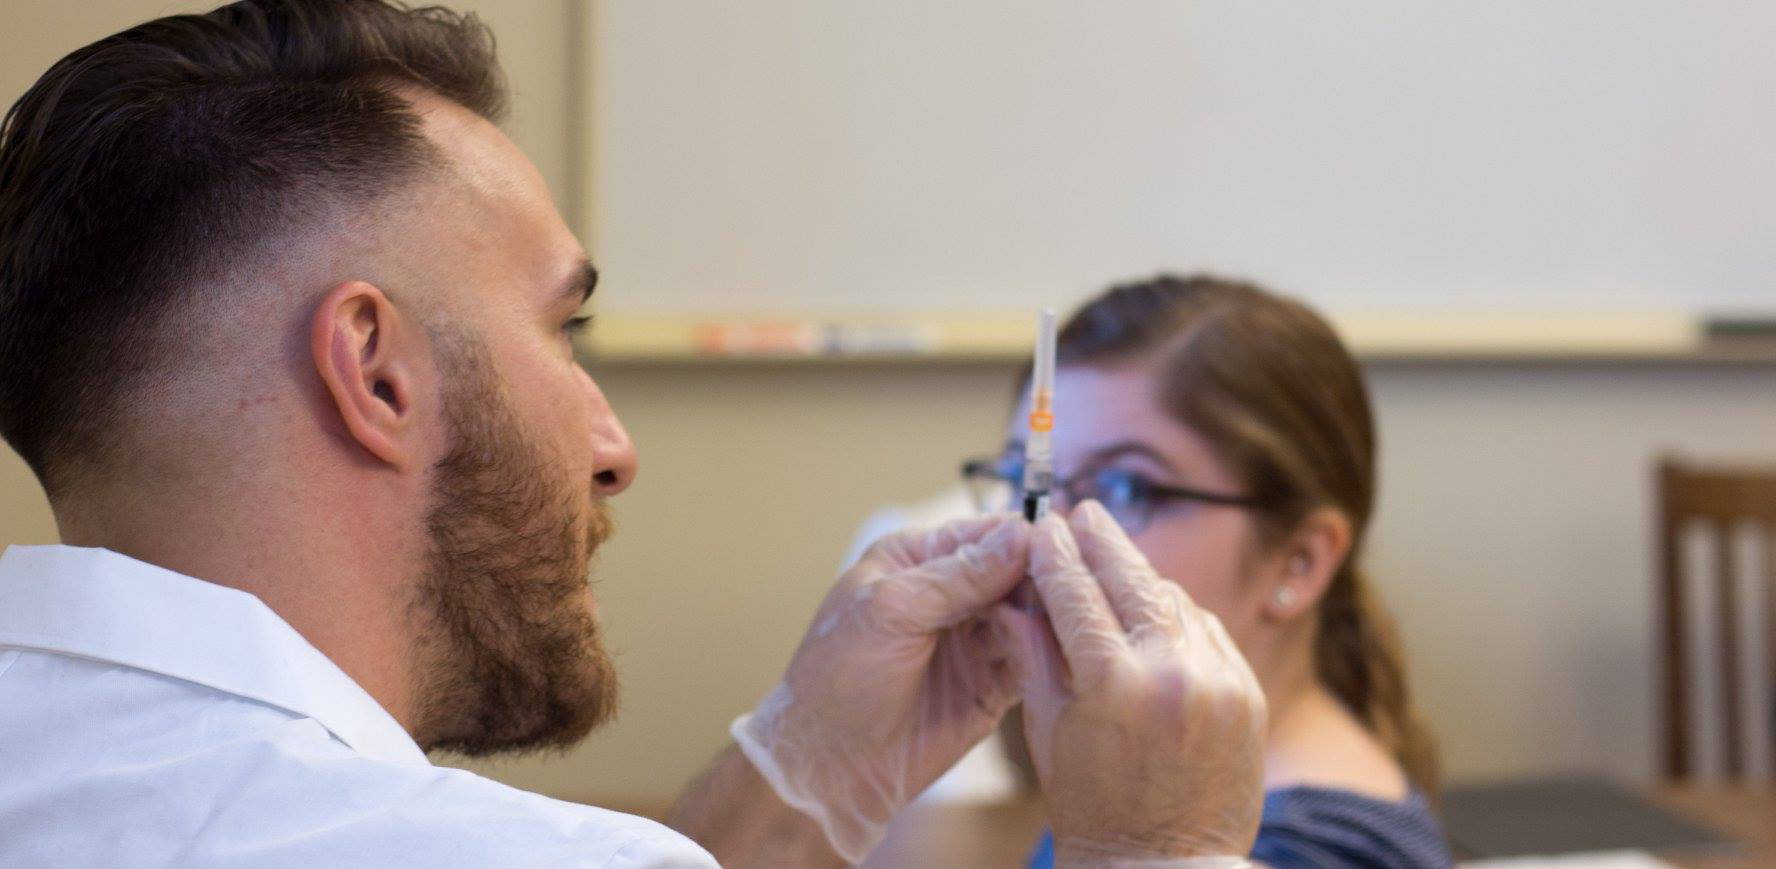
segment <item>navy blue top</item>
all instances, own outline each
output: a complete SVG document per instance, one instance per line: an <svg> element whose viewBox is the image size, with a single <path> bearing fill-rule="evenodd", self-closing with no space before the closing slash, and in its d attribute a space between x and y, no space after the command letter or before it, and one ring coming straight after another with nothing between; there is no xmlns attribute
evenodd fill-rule
<svg viewBox="0 0 1776 869"><path fill-rule="evenodd" d="M1293 787L1266 793L1260 828L1250 858L1276 869L1452 869L1453 861L1440 826L1424 797L1415 792L1402 802L1392 802L1331 788ZM1054 846L1051 834L1045 833L1029 864L1029 869L1054 869Z"/></svg>

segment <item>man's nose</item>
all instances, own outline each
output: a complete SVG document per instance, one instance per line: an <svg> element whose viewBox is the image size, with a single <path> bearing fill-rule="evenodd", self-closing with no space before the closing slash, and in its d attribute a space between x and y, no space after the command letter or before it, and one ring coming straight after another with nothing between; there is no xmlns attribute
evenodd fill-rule
<svg viewBox="0 0 1776 869"><path fill-rule="evenodd" d="M638 470L638 457L635 447L622 423L601 390L594 383L591 388L595 415L591 445L594 462L594 494L600 497L613 497L630 486Z"/></svg>

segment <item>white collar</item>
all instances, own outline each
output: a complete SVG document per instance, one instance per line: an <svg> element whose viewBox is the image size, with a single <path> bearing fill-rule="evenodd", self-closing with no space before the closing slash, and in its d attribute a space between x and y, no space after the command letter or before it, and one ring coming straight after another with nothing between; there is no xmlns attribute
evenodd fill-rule
<svg viewBox="0 0 1776 869"><path fill-rule="evenodd" d="M0 645L30 648L119 664L169 676L279 707L314 720L359 753L382 760L424 764L430 762L402 727L363 689L261 601L251 594L182 575L105 549L14 545L0 555Z"/></svg>

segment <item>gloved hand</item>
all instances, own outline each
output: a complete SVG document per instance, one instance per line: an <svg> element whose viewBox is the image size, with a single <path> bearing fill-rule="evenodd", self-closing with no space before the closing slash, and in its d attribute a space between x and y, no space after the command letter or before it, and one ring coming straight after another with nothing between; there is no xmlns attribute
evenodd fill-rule
<svg viewBox="0 0 1776 869"><path fill-rule="evenodd" d="M1267 708L1255 676L1215 616L1196 606L1178 584L1161 579L1101 505L1088 500L1073 511L1070 523L1053 514L1036 524L1031 539L1031 572L1047 616L1004 608L995 614L1014 647L1022 686L1026 735L1051 816L1058 868L1244 866L1256 834L1262 806L1262 746Z"/></svg>
<svg viewBox="0 0 1776 869"><path fill-rule="evenodd" d="M990 732L1017 697L1016 675L988 615L1026 574L1030 525L1007 514L888 536L872 547L827 596L781 682L752 713L736 720L730 730L737 744L785 802L818 820L838 853L855 864L879 841L891 817Z"/></svg>

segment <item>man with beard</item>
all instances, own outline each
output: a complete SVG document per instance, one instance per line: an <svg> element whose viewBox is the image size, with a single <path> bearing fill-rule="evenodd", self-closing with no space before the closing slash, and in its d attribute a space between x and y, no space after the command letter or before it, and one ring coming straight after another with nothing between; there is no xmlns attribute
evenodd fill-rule
<svg viewBox="0 0 1776 869"><path fill-rule="evenodd" d="M0 429L45 485L65 545L11 548L0 560L0 866L360 867L659 867L828 866L863 858L897 810L989 731L1024 690L1066 699L1031 727L1063 866L1237 865L1255 830L1262 699L1219 625L1158 577L1093 505L1035 526L998 516L887 539L837 582L777 688L733 726L734 739L663 824L529 794L425 760L432 748L474 755L573 744L613 711L615 685L585 575L608 526L603 504L634 479L635 450L598 387L573 358L572 337L597 277L530 165L494 125L504 100L488 34L472 18L363 0L245 0L206 15L158 19L62 59L11 109L0 137ZM1029 575L1050 615L1013 611L1003 601Z"/></svg>

